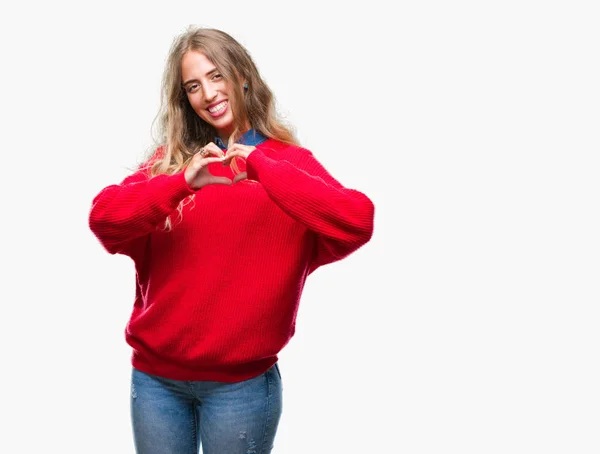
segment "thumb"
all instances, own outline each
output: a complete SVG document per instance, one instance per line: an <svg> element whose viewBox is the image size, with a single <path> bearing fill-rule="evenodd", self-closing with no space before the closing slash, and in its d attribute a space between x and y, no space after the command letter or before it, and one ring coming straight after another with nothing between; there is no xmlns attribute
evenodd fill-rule
<svg viewBox="0 0 600 454"><path fill-rule="evenodd" d="M247 172L242 172L236 175L235 176L233 180L233 183L236 183L242 180L247 179Z"/></svg>
<svg viewBox="0 0 600 454"><path fill-rule="evenodd" d="M226 177L213 177L211 183L214 184L223 184L230 185L232 184L232 180Z"/></svg>

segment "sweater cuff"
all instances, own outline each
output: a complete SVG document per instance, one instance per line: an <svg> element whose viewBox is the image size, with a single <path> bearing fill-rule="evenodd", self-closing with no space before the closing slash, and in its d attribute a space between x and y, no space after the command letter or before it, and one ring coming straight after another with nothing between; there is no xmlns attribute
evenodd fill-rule
<svg viewBox="0 0 600 454"><path fill-rule="evenodd" d="M175 175L171 175L167 191L173 198L178 199L184 198L184 197L195 193L197 191L189 186L185 178L185 168L184 170Z"/></svg>
<svg viewBox="0 0 600 454"><path fill-rule="evenodd" d="M258 169L266 163L270 159L265 155L263 149L257 148L252 151L246 160L246 165L247 179L256 181L260 181Z"/></svg>

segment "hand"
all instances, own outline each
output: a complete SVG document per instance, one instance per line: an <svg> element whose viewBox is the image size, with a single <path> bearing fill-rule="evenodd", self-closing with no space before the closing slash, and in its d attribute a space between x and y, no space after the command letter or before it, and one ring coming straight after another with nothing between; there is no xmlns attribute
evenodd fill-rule
<svg viewBox="0 0 600 454"><path fill-rule="evenodd" d="M210 142L194 155L185 169L185 178L187 183L192 189L197 190L204 186L211 184L224 184L229 185L233 184L232 180L226 177L218 177L211 174L207 167L209 163L222 162L225 156L222 150L214 143ZM210 157L211 155L217 157Z"/></svg>
<svg viewBox="0 0 600 454"><path fill-rule="evenodd" d="M235 144L230 148L228 149L226 155L222 161L223 165L230 165L234 157L238 157L246 160L251 153L256 149L256 147L239 144ZM247 172L241 172L236 175L233 180L233 183L237 183L237 182L247 178Z"/></svg>

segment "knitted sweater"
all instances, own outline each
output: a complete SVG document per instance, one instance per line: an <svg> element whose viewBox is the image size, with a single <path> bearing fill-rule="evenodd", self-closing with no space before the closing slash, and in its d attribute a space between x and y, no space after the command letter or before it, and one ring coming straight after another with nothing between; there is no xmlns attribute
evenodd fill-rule
<svg viewBox="0 0 600 454"><path fill-rule="evenodd" d="M108 252L124 254L132 258L136 271L136 291L132 314L125 330L126 341L133 348L132 365L141 371L171 379L235 382L255 377L270 368L278 359L277 355L293 336L300 298L307 276L320 266L342 259L369 241L373 233L374 205L363 193L343 186L328 173L309 150L268 139L258 145L245 162L237 160L241 171L247 171L248 178L232 185L212 184L195 191L189 187L182 172L150 178L143 167L117 185L107 186L95 197L89 216L89 227ZM208 168L214 175L234 177L231 168L213 162ZM184 205L181 218L176 209L181 201L193 194L195 199ZM170 214L173 227L170 232L163 229L165 219Z"/></svg>

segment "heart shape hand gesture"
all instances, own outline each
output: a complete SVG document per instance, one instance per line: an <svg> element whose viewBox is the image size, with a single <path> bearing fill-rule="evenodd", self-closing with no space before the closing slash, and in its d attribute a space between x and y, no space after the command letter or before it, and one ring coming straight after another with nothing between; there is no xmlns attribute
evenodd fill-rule
<svg viewBox="0 0 600 454"><path fill-rule="evenodd" d="M239 144L235 144L227 150L227 155L214 143L210 142L194 155L185 169L185 178L187 183L190 188L197 190L204 186L211 184L223 184L230 185L247 178L247 173L243 172L237 173L233 180L226 177L222 177L216 176L209 172L207 164L220 162L224 165L231 165L233 162L234 170L237 171L233 158L238 157L245 160L256 147Z"/></svg>
<svg viewBox="0 0 600 454"><path fill-rule="evenodd" d="M245 161L248 157L256 148L255 146L250 146L239 144L235 144L230 148L228 149L226 154L222 161L223 165L230 165L234 163L233 158L237 157L241 158ZM233 183L236 183L247 178L247 172L241 172L236 174L233 180ZM237 167L235 170L237 171Z"/></svg>

